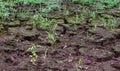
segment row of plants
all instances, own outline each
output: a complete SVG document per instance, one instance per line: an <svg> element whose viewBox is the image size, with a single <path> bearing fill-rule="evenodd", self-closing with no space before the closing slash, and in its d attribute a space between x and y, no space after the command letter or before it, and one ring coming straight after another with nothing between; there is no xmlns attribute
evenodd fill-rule
<svg viewBox="0 0 120 71"><path fill-rule="evenodd" d="M70 1L76 3L80 3L82 5L90 4L91 5L89 6L94 8L95 7L102 10L109 9L115 7L120 7L120 1L118 0L13 0L15 1L10 0L4 1L6 0L2 0L1 2L0 0L0 18L4 19L10 16L11 15L11 11L14 13L18 13L18 11L15 11L17 10L13 8L17 5L23 4L23 6L26 5L30 5L35 6L33 5L43 3L47 4L46 8L44 8L43 7L42 12L49 12L55 8L59 8L59 10L61 6L60 5L62 1ZM41 6L40 9L41 11ZM20 11L23 12L25 11Z"/></svg>

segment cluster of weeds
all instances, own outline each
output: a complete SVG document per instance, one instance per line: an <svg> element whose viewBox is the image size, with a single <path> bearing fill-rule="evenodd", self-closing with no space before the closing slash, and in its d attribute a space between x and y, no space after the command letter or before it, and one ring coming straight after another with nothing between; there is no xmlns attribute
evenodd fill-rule
<svg viewBox="0 0 120 71"><path fill-rule="evenodd" d="M52 24L52 20L47 19L49 18L44 18L42 14L36 14L36 16L35 14L31 20L34 27L39 28L46 29L47 28Z"/></svg>
<svg viewBox="0 0 120 71"><path fill-rule="evenodd" d="M56 0L56 1L48 3L46 4L48 5L44 8L42 8L42 13L48 13L55 9L60 10L61 8L60 3Z"/></svg>

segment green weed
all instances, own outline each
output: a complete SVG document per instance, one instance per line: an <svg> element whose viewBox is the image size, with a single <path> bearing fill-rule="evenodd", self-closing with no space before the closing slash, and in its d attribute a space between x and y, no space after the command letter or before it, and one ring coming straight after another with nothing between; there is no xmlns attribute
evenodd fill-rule
<svg viewBox="0 0 120 71"><path fill-rule="evenodd" d="M47 32L49 41L52 45L56 42L56 37L55 36L56 32L57 24L54 24L49 32Z"/></svg>

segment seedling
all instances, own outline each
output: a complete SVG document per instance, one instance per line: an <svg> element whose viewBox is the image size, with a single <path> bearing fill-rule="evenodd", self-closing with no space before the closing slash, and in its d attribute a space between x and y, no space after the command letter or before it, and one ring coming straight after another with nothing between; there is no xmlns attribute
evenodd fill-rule
<svg viewBox="0 0 120 71"><path fill-rule="evenodd" d="M77 63L75 67L76 69L76 71L83 70L82 61L82 59L80 58Z"/></svg>
<svg viewBox="0 0 120 71"><path fill-rule="evenodd" d="M55 33L51 32L47 32L49 41L52 45L56 42Z"/></svg>
<svg viewBox="0 0 120 71"><path fill-rule="evenodd" d="M33 63L31 64L37 65L35 63L38 57L38 56L36 52L36 48L37 48L35 44L34 44L29 48L26 50L31 52L31 55L29 57L32 59L29 61Z"/></svg>
<svg viewBox="0 0 120 71"><path fill-rule="evenodd" d="M80 19L78 14L76 12L75 19L75 23L79 23L78 22Z"/></svg>

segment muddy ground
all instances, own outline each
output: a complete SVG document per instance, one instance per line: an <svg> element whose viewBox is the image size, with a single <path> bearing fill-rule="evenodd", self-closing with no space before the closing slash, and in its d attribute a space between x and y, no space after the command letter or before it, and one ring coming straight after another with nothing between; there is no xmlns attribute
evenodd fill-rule
<svg viewBox="0 0 120 71"><path fill-rule="evenodd" d="M120 31L119 26L113 31L103 28L105 27L99 26L94 30L93 30L88 22L81 23L76 25L72 25L68 28L66 30L60 25L56 26L58 27L56 32L57 42L56 40L55 44L51 45L50 44L48 40L46 30L39 30L32 27L32 26L28 24L24 25L28 22L22 22L23 23L25 24L20 25L18 25L22 23L18 19L16 22L16 20L11 23L18 23L13 25L13 24L8 27L8 30L3 29L2 24L0 30L1 31L0 38L0 71L120 71ZM37 47L36 52L38 55L37 61L33 65L30 61L30 59L29 55L31 55L31 52L27 51L28 48L32 46L32 44L35 44ZM61 15L58 14L60 13L54 12L49 15L48 16L48 17L53 18L53 15L51 17L51 14L58 15L57 16L57 23L62 24L66 24L66 22L64 18L60 18ZM71 4L71 7L69 8L75 7L72 9L77 9L78 5L79 4ZM67 24L70 24L74 22L69 22L67 19ZM70 9L73 11L76 11L74 10ZM56 17L54 17L55 18L56 20Z"/></svg>

